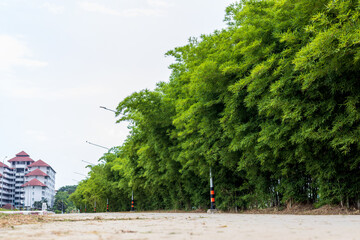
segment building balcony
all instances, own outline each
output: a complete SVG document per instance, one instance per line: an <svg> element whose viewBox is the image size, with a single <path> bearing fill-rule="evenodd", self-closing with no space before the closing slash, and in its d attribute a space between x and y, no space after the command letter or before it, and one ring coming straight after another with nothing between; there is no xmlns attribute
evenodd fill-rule
<svg viewBox="0 0 360 240"><path fill-rule="evenodd" d="M0 199L7 200L12 200L12 197L10 196L2 195L2 197L0 193Z"/></svg>
<svg viewBox="0 0 360 240"><path fill-rule="evenodd" d="M6 189L2 189L2 190L0 188L0 195L2 191L3 195L4 194L14 194L14 192L11 188L10 190Z"/></svg>
<svg viewBox="0 0 360 240"><path fill-rule="evenodd" d="M14 188L3 187L5 188L0 188L0 193L2 189L3 192L14 192Z"/></svg>
<svg viewBox="0 0 360 240"><path fill-rule="evenodd" d="M4 179L0 179L0 187L1 185L2 184L6 183L9 184L13 184L13 181L8 180L7 178L2 178Z"/></svg>

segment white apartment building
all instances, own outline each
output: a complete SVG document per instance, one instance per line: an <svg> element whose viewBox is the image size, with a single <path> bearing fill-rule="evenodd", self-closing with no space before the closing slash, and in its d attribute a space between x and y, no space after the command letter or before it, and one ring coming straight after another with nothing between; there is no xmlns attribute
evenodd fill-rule
<svg viewBox="0 0 360 240"><path fill-rule="evenodd" d="M29 165L28 166L28 172L25 176L25 182L27 182L23 185L25 192L25 206L31 207L34 201L39 201L47 199L49 206L53 206L55 199L55 176L56 172L52 168L52 167L43 161L39 160ZM40 187L38 182L42 183L41 188L42 186L41 192L39 187ZM33 181L34 179L39 181ZM41 196L38 195L41 193Z"/></svg>
<svg viewBox="0 0 360 240"><path fill-rule="evenodd" d="M1 206L7 204L11 204L13 205L15 190L15 173L12 168L11 169L8 165L1 163L0 164L0 187L1 185L0 194L0 202Z"/></svg>
<svg viewBox="0 0 360 240"><path fill-rule="evenodd" d="M13 205L17 208L23 207L24 208L32 208L34 203L35 202L47 199L48 206L52 207L54 203L55 191L55 175L56 173L50 165L41 160L35 162L26 152L22 151L13 158L8 161L11 165L11 168L4 164L0 166L0 174L1 172L0 181L4 182L0 186L0 205L2 206L9 203ZM5 196L2 199L1 196Z"/></svg>

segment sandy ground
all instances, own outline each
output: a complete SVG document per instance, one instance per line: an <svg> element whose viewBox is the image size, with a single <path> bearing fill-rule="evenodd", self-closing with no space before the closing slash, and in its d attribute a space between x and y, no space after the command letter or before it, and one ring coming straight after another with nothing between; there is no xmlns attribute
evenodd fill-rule
<svg viewBox="0 0 360 240"><path fill-rule="evenodd" d="M52 215L48 222L0 228L0 239L13 240L34 239L73 239L88 240L97 239L101 240L126 239L205 239L209 240L226 239L270 239L322 239L326 240L339 239L349 240L354 239L360 239L360 215L339 215L319 216L297 215L217 214L190 213L99 213L95 214L74 214Z"/></svg>

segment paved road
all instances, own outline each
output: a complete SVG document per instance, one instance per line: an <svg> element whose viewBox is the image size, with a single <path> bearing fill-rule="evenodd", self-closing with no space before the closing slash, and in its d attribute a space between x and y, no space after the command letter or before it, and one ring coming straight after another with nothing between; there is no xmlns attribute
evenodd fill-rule
<svg viewBox="0 0 360 240"><path fill-rule="evenodd" d="M136 239L204 239L208 240L229 239L255 240L304 239L345 240L360 239L360 216L310 216L288 215L257 215L235 214L213 214L179 213L98 213L96 214L68 214L51 216L58 221L38 224L17 226L0 230L0 239L12 240L35 239L52 239L56 240L61 239L91 240Z"/></svg>

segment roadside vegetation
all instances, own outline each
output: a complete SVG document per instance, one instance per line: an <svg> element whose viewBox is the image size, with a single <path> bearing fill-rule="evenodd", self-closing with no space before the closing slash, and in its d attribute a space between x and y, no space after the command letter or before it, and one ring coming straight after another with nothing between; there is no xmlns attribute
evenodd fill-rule
<svg viewBox="0 0 360 240"><path fill-rule="evenodd" d="M57 192L55 196L55 200L54 204L53 209L55 213L69 213L73 211L76 211L76 208L74 204L69 198L70 194L72 194L76 189L77 185L68 185L70 186L65 186L60 188Z"/></svg>
<svg viewBox="0 0 360 240"><path fill-rule="evenodd" d="M90 166L89 177L81 182L70 198L79 209L86 204L90 213L96 200L98 211L105 211L108 198L110 211L129 210L132 191L135 197L135 205L138 210L173 209L207 209L209 205L209 170L211 166L214 179L217 208L224 210L251 209L292 206L296 204L308 204L315 207L331 204L349 208L360 208L360 2L355 0L243 0L226 8L225 20L228 28L197 38L190 38L188 44L170 51L165 55L176 58L171 67L172 73L168 82L160 82L154 91L144 90L132 94L119 103L117 110L118 122L127 121L131 132L124 144L113 148L100 159L98 165Z"/></svg>

